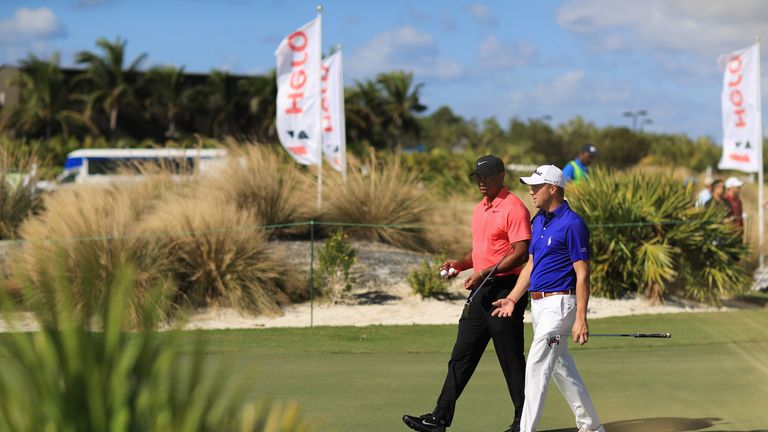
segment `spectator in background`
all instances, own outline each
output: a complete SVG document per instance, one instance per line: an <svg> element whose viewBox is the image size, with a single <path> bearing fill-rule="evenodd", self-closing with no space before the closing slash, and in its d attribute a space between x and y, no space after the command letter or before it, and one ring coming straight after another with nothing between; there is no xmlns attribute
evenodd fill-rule
<svg viewBox="0 0 768 432"><path fill-rule="evenodd" d="M735 177L729 177L725 182L724 187L725 191L724 196L725 200L729 203L733 217L733 223L738 228L739 232L743 232L743 206L740 197L740 192L743 182Z"/></svg>
<svg viewBox="0 0 768 432"><path fill-rule="evenodd" d="M733 210L729 201L725 199L725 186L722 180L716 178L712 183L711 187L712 189L712 198L707 202L706 206L721 206L725 209L727 213L726 218L728 221L733 215Z"/></svg>
<svg viewBox="0 0 768 432"><path fill-rule="evenodd" d="M711 178L707 178L705 181L705 188L700 191L697 197L695 204L696 207L704 207L712 198L712 186L715 179Z"/></svg>
<svg viewBox="0 0 768 432"><path fill-rule="evenodd" d="M588 168L591 163L593 158L596 157L597 149L592 143L584 145L580 154L573 160L566 164L562 171L567 182L579 183L588 177Z"/></svg>

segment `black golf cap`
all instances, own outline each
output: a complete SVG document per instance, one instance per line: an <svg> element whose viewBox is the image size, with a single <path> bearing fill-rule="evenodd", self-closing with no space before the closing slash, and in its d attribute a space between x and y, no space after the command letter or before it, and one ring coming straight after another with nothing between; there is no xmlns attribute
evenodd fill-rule
<svg viewBox="0 0 768 432"><path fill-rule="evenodd" d="M475 168L470 174L470 176L474 176L478 175L485 176L492 176L504 172L505 168L503 161L499 157L492 155L481 156L476 162Z"/></svg>
<svg viewBox="0 0 768 432"><path fill-rule="evenodd" d="M593 156L597 154L597 149L595 145L591 144L587 143L589 144L585 144L582 148L582 152L584 152L588 153Z"/></svg>

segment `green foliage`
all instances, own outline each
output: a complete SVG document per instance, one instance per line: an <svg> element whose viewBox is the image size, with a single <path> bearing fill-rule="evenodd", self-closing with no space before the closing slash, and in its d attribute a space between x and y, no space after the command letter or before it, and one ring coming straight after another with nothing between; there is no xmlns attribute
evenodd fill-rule
<svg viewBox="0 0 768 432"><path fill-rule="evenodd" d="M741 260L745 258L747 249L732 225L724 221L724 211L714 205L701 209L693 206L691 185L685 186L670 176L595 169L586 184L570 185L567 194L572 206L591 228L592 267L592 286L596 294L614 298L629 292L638 292L659 302L666 293L678 294L700 301L717 302L720 296L741 291L745 288L746 276Z"/></svg>
<svg viewBox="0 0 768 432"><path fill-rule="evenodd" d="M686 167L699 172L704 171L708 166L712 167L716 166L723 150L708 137L703 137L694 141L683 135L654 135L649 137L652 144L651 149L647 157L642 160L642 163L646 165L654 165L680 167Z"/></svg>
<svg viewBox="0 0 768 432"><path fill-rule="evenodd" d="M446 284L443 279L439 276L440 266L444 259L441 257L436 257L432 259L425 259L420 267L409 274L407 280L414 293L419 295L423 298L429 297L442 299L446 297L448 293Z"/></svg>
<svg viewBox="0 0 768 432"><path fill-rule="evenodd" d="M42 285L23 287L23 300L37 318L42 329L33 333L13 332L2 344L8 355L0 372L0 429L13 432L64 431L212 431L233 430L269 432L306 430L293 408L282 413L279 406L249 405L240 410L240 391L233 386L234 381L222 369L213 372L213 376L202 377L209 366L200 343L192 353L182 352L177 333L160 334L152 330L164 315L156 312L168 306L162 286L153 291L152 302L142 305L146 310L140 332L125 331L133 324L126 307L137 277L130 266L120 265L111 282L105 300L107 308L85 312L69 302L71 278L55 271L48 272ZM4 319L14 325L13 303L4 298ZM91 284L102 281L86 281L80 283Z"/></svg>
<svg viewBox="0 0 768 432"><path fill-rule="evenodd" d="M349 241L347 235L340 230L333 233L326 241L324 245L319 251L319 265L314 277L315 287L321 290L324 294L332 299L335 299L351 289L349 270L356 260L356 252Z"/></svg>
<svg viewBox="0 0 768 432"><path fill-rule="evenodd" d="M474 164L477 158L474 154L469 152L453 153L443 148L436 148L424 153L405 153L400 156L403 165L412 171L420 174L420 178L439 192L442 198L452 195L466 195L476 191L476 184L468 175L474 168Z"/></svg>

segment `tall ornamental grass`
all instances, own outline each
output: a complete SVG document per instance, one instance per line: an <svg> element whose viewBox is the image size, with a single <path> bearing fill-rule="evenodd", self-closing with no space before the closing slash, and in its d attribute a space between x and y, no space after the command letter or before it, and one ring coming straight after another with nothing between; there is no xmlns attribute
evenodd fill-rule
<svg viewBox="0 0 768 432"><path fill-rule="evenodd" d="M157 207L142 225L142 230L156 234L159 248L168 260L177 286L176 304L194 307L213 306L232 307L252 313L279 313L279 306L304 297L306 288L269 243L261 222L254 214L238 207L235 203L206 195L202 196L178 196L170 198Z"/></svg>
<svg viewBox="0 0 768 432"><path fill-rule="evenodd" d="M253 213L256 218L266 225L303 223L309 221L315 213L315 202L313 193L315 184L292 160L270 148L262 145L251 145L242 147L230 147L229 153L230 157L223 169L216 170L206 181L203 186L207 194L219 196L226 201L235 203L239 209ZM301 225L297 227L278 227L267 230L270 236L290 236L307 232L307 225Z"/></svg>
<svg viewBox="0 0 768 432"><path fill-rule="evenodd" d="M79 279L53 271L47 273L42 285L26 286L22 289L24 302L38 318L42 329L33 333L12 332L0 339L4 359L0 374L0 430L15 432L93 432L174 431L178 432L209 431L296 432L309 430L292 404L286 407L269 403L242 405L241 393L233 384L235 378L220 368L213 369L205 358L203 346L199 343L192 352L183 352L179 332L157 333L151 329L163 317L162 308L168 305L160 289L152 304L142 304L145 319L139 331L125 331L134 325L129 306L132 291L136 291L137 275L131 266L117 265L104 298L106 307L93 311L97 319L71 302L70 288L72 284L88 285L91 291L99 290L102 280ZM15 303L3 298L4 320L13 324ZM46 300L40 301L41 288Z"/></svg>
<svg viewBox="0 0 768 432"><path fill-rule="evenodd" d="M75 308L95 311L106 306L107 291L120 263L131 263L136 269L133 288L126 305L128 315L134 323L141 321L143 302L151 297L152 287L161 286L170 289L167 277L172 261L154 238L142 234L138 223L155 205L179 186L167 177L156 177L143 182L128 185L105 187L80 187L56 192L47 199L45 212L27 222L21 227L20 234L25 241L18 252L13 256L12 277L18 284L42 287L48 271L54 269L64 275L71 275L70 298Z"/></svg>
<svg viewBox="0 0 768 432"><path fill-rule="evenodd" d="M3 141L0 141L0 178L0 240L18 238L18 230L25 219L42 210L42 199L36 190L38 159L29 152L11 147Z"/></svg>
<svg viewBox="0 0 768 432"><path fill-rule="evenodd" d="M343 228L351 238L377 241L412 250L432 250L426 226L430 195L416 173L406 168L397 160L384 163L377 158L375 153L371 152L365 160L350 159L346 183L339 174L330 176L324 189L323 217L327 222L350 223Z"/></svg>
<svg viewBox="0 0 768 432"><path fill-rule="evenodd" d="M717 207L695 208L691 187L670 176L642 173L637 171L621 172L595 169L591 174L588 182L567 186L567 197L571 205L585 220L590 227L592 255L592 284L595 294L613 298L620 297L626 293L636 292L658 302L667 294L679 295L699 301L715 303L722 296L745 290L747 277L743 263L748 249L732 224L724 220L725 212Z"/></svg>

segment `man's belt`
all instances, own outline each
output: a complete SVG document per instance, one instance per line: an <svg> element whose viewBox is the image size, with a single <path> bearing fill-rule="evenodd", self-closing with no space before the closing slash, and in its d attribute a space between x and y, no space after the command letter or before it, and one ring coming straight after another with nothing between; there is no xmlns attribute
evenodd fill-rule
<svg viewBox="0 0 768 432"><path fill-rule="evenodd" d="M572 290L557 291L549 292L545 292L531 291L530 294L531 299L536 300L556 295L576 295L576 289L570 289Z"/></svg>

